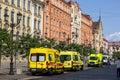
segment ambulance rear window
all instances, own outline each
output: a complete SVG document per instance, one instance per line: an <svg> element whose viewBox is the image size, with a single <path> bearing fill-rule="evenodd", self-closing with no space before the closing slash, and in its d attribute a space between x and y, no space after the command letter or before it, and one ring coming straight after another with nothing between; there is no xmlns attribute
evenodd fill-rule
<svg viewBox="0 0 120 80"><path fill-rule="evenodd" d="M45 60L45 54L43 53L34 53L36 54L31 54L31 61L36 62L46 61Z"/></svg>

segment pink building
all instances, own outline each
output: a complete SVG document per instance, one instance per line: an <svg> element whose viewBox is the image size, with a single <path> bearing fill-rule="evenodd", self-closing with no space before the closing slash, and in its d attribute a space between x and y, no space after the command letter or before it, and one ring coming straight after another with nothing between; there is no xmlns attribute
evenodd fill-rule
<svg viewBox="0 0 120 80"><path fill-rule="evenodd" d="M112 58L112 55L116 52L120 52L120 42L109 42L109 50L108 48L109 53L111 56Z"/></svg>
<svg viewBox="0 0 120 80"><path fill-rule="evenodd" d="M109 54L108 50L108 46L109 42L104 38L103 39L103 51L104 53Z"/></svg>

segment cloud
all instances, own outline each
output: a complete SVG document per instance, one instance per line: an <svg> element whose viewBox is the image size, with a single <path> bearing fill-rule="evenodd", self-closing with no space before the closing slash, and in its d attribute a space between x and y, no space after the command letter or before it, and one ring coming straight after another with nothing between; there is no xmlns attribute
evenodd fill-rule
<svg viewBox="0 0 120 80"><path fill-rule="evenodd" d="M120 41L120 32L116 32L107 36L106 37L107 40L109 41L113 41L117 42Z"/></svg>

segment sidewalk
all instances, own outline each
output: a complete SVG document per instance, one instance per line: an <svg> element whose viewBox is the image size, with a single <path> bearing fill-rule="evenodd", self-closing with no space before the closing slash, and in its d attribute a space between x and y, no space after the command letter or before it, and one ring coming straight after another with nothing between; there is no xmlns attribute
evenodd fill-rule
<svg viewBox="0 0 120 80"><path fill-rule="evenodd" d="M1 63L0 74L0 80L19 80L24 77L27 77L28 72L29 74L27 66L27 61L18 62L17 60L16 66L16 70L15 67L15 62L14 65L14 75L9 75L10 66L10 62L8 61L4 61Z"/></svg>
<svg viewBox="0 0 120 80"><path fill-rule="evenodd" d="M33 76L29 74L31 73L27 72L23 72L22 74L18 74L10 75L8 73L6 74L1 74L0 72L0 80L28 80L32 79L39 78L39 76Z"/></svg>

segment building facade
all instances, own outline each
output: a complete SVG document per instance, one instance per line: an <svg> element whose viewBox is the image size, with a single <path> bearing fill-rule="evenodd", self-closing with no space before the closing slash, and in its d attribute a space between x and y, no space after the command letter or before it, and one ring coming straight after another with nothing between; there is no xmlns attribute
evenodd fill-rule
<svg viewBox="0 0 120 80"><path fill-rule="evenodd" d="M69 43L68 37L69 39L71 35L71 8L69 3L64 0L44 0L45 5L44 6L44 18L43 29L43 33L42 37L45 38L45 37L49 38L54 39L59 42L60 41L64 41Z"/></svg>
<svg viewBox="0 0 120 80"><path fill-rule="evenodd" d="M109 54L108 49L108 42L109 44L108 39L107 41L104 37L103 40L103 44L102 42L103 46L103 53L105 54Z"/></svg>
<svg viewBox="0 0 120 80"><path fill-rule="evenodd" d="M103 43L102 45L103 40L102 42L103 38L103 32L102 34L103 30L102 32L103 28L102 30L102 24L101 17L98 18L100 19L96 22L93 22L93 46L98 53L101 52L102 52L103 48Z"/></svg>
<svg viewBox="0 0 120 80"><path fill-rule="evenodd" d="M6 28L10 33L11 29L11 23L14 23L14 30L13 35L14 33L14 38L17 39L19 38L19 36L28 34L38 36L42 35L41 34L41 32L42 28L41 28L43 24L42 25L43 21L42 23L43 19L43 0L0 0L0 20L1 24L0 22L1 26L0 27L2 28ZM18 16L16 15L20 12L22 14L22 18L19 25L17 25L18 20ZM9 19L7 23L5 22L5 18L4 16L5 14L9 15Z"/></svg>
<svg viewBox="0 0 120 80"><path fill-rule="evenodd" d="M108 47L108 51L111 58L112 58L112 55L116 52L120 52L120 42L109 42Z"/></svg>
<svg viewBox="0 0 120 80"><path fill-rule="evenodd" d="M92 20L89 15L87 15L82 13L81 24L81 44L82 44L86 46L92 46L93 42L92 43L93 39L92 28Z"/></svg>
<svg viewBox="0 0 120 80"><path fill-rule="evenodd" d="M81 36L80 38L81 32L81 10L79 6L76 2L72 2L71 0L71 16L72 20L71 25L72 28L71 33L72 34L71 37L71 42L73 43L80 44L81 41L80 40Z"/></svg>

